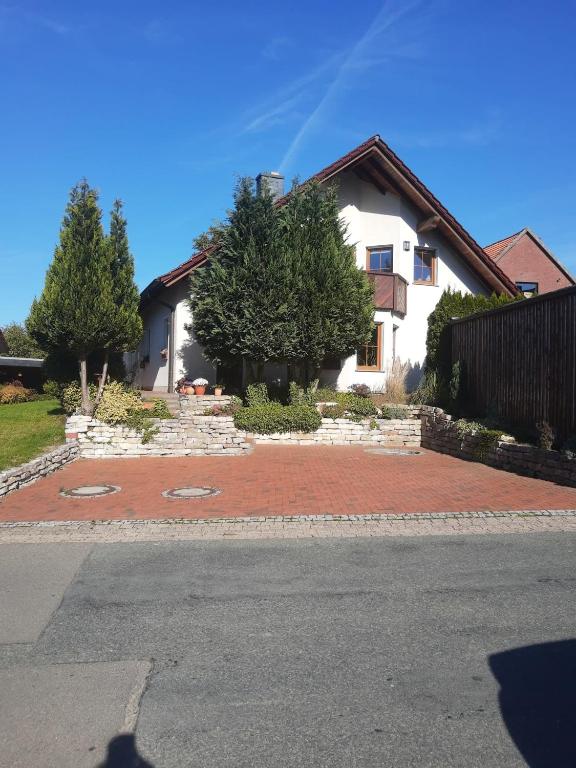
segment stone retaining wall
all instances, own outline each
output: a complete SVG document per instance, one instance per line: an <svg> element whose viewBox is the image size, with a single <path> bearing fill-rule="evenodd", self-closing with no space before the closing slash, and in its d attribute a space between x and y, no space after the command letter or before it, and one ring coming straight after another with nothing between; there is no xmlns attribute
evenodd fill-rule
<svg viewBox="0 0 576 768"><path fill-rule="evenodd" d="M79 455L79 444L75 441L71 441L22 465L0 472L0 499L16 489L32 483L38 479L57 470L66 464L76 459Z"/></svg>
<svg viewBox="0 0 576 768"><path fill-rule="evenodd" d="M505 436L498 441L489 450L483 458L484 463L494 467L524 475L552 481L564 485L576 487L576 459L570 458L557 451L547 451L531 445L517 443L511 436ZM482 439L474 435L466 435L462 438L458 435L452 417L439 408L423 406L421 415L422 427L422 447L468 460L479 460L478 450Z"/></svg>
<svg viewBox="0 0 576 768"><path fill-rule="evenodd" d="M228 454L235 455L243 453L250 447L243 434L236 430L231 416L216 417L212 416L182 416L177 419L151 419L150 423L159 430L148 443L142 443L142 435L138 432L123 425L110 425L89 417L75 415L66 420L66 439L78 441L81 457L156 456L174 456Z"/></svg>
<svg viewBox="0 0 576 768"><path fill-rule="evenodd" d="M323 418L321 426L316 432L308 433L278 433L267 435L254 434L248 433L246 437L258 444L263 444L340 445L352 445L385 444L399 446L420 446L421 436L421 422L417 419L365 419L358 423L345 419L335 419ZM372 420L377 424L377 428L371 429Z"/></svg>
<svg viewBox="0 0 576 768"><path fill-rule="evenodd" d="M194 395L180 395L179 398L180 411L182 414L201 415L208 409L216 405L220 406L229 405L232 398L228 395L223 395L219 396L209 395L198 396Z"/></svg>

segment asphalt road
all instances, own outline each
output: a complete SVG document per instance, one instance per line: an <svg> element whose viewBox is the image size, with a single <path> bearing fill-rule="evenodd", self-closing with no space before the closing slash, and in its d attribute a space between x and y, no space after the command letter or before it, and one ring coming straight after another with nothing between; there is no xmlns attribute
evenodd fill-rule
<svg viewBox="0 0 576 768"><path fill-rule="evenodd" d="M0 767L5 768L137 768L317 767L335 768L520 766L574 768L576 756L576 534L566 533L366 539L183 543L0 545Z"/></svg>

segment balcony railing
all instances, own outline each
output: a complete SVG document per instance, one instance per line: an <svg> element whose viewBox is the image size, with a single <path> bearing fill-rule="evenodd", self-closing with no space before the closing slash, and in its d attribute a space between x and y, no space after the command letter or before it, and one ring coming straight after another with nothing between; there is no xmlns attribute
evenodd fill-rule
<svg viewBox="0 0 576 768"><path fill-rule="evenodd" d="M398 314L405 315L407 311L407 282L403 277L396 273L368 272L368 276L374 285L374 301L376 309L396 311Z"/></svg>

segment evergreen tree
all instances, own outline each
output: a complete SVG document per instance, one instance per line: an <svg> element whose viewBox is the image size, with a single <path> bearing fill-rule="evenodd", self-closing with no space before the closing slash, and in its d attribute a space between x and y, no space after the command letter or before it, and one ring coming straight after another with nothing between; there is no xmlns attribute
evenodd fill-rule
<svg viewBox="0 0 576 768"><path fill-rule="evenodd" d="M45 353L36 342L28 333L23 325L15 322L13 322L4 327L3 333L8 349L7 356L13 357L32 358L45 358Z"/></svg>
<svg viewBox="0 0 576 768"><path fill-rule="evenodd" d="M297 295L292 267L280 236L279 219L270 194L256 195L252 179L241 179L235 192L235 206L226 223L220 230L220 245L206 266L196 272L192 280L191 305L194 335L211 360L222 363L240 358L256 366L255 378L260 378L264 362L292 359L298 355L297 312Z"/></svg>
<svg viewBox="0 0 576 768"><path fill-rule="evenodd" d="M45 285L40 298L34 300L27 323L28 332L46 351L67 350L74 354L79 364L83 414L92 414L97 403L89 399L87 359L96 352L126 349L137 342L136 335L138 325L133 316L138 306L134 302L134 288L130 288L133 266L125 238L125 224L119 208L115 211L114 235L107 238L103 232L97 194L84 179L72 189L60 232L60 240L46 275ZM101 382L103 387L107 368L105 353Z"/></svg>
<svg viewBox="0 0 576 768"><path fill-rule="evenodd" d="M342 358L353 354L368 338L372 329L374 312L373 291L364 271L357 267L354 246L347 243L347 227L340 217L336 188L314 182L294 189L285 206L280 209L282 235L294 273L298 275L299 305L297 333L300 345L300 359L304 367L304 380L308 381L327 356Z"/></svg>

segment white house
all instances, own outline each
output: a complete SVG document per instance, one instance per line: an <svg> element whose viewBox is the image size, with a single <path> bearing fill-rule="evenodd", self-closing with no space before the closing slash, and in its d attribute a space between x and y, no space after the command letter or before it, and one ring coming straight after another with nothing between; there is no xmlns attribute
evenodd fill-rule
<svg viewBox="0 0 576 768"><path fill-rule="evenodd" d="M388 369L395 358L411 362L417 371L424 360L427 319L446 287L476 293L517 293L514 284L462 226L379 137L374 136L314 176L320 182L337 182L340 197L341 215L348 225L349 241L355 244L358 265L369 272L375 284L375 331L369 344L347 359L332 362L322 373L321 380L343 389L356 382L366 383L376 390L383 387ZM144 338L134 363L137 371L135 383L145 389L171 391L180 376L205 377L213 384L221 373L203 357L202 350L187 329L193 322L187 303L189 275L209 259L209 248L154 280L142 293L141 305L144 322ZM269 174L267 180L277 191L283 180L278 174ZM286 375L281 366L270 366L270 377Z"/></svg>

